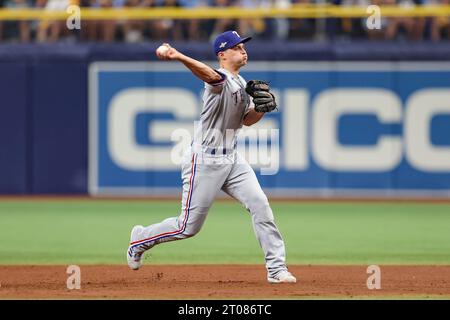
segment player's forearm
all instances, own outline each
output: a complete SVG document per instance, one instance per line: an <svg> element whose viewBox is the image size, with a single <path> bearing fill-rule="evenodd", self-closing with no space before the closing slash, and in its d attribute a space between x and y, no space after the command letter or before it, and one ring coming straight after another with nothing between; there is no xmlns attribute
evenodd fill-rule
<svg viewBox="0 0 450 320"><path fill-rule="evenodd" d="M221 80L221 76L211 67L197 60L191 58L183 54L180 54L178 61L182 62L188 69L190 69L193 74L205 82L210 83L216 82Z"/></svg>
<svg viewBox="0 0 450 320"><path fill-rule="evenodd" d="M264 113L261 113L257 112L253 109L251 109L246 115L243 120L243 125L248 126L250 126L258 122L264 115Z"/></svg>

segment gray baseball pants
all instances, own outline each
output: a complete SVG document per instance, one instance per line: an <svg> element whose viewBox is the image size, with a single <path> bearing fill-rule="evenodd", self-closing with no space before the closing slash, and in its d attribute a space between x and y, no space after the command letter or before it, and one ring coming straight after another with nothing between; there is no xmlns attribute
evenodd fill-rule
<svg viewBox="0 0 450 320"><path fill-rule="evenodd" d="M160 243L188 238L193 236L199 232L206 218L207 214L217 195L221 190L239 201L251 214L254 231L265 256L266 266L269 277L287 268L285 262L285 247L283 239L274 221L274 217L267 198L262 189L253 170L245 159L235 151L225 154L214 155L204 152L194 152L191 147L185 155L182 165L182 176L183 186L181 214L177 217L168 218L159 223L154 224L144 228L138 239L133 246L138 249L142 248L146 250Z"/></svg>

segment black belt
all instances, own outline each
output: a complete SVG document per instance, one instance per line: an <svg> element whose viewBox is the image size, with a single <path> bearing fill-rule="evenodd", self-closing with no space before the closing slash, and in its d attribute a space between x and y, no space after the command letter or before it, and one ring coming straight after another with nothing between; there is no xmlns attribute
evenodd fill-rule
<svg viewBox="0 0 450 320"><path fill-rule="evenodd" d="M208 147L202 146L198 147L203 150L201 151L212 155L218 154L222 154L224 155L228 154L231 154L236 151L237 141L235 141L234 146L234 148L228 148L212 147ZM193 140L192 142L191 140L191 146L195 145L194 144Z"/></svg>
<svg viewBox="0 0 450 320"><path fill-rule="evenodd" d="M221 154L225 155L228 154L232 154L235 150L236 149L219 148L220 147L215 148L211 147L206 147L204 152L205 152L212 155Z"/></svg>

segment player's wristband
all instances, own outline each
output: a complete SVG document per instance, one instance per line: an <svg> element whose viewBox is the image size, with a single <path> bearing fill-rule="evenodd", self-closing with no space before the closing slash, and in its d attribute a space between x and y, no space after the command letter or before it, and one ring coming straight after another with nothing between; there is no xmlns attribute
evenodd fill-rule
<svg viewBox="0 0 450 320"><path fill-rule="evenodd" d="M217 70L213 70L221 76L221 78L222 79L212 82L207 83L213 86L216 86L221 84L225 81L226 77L227 76L223 73Z"/></svg>

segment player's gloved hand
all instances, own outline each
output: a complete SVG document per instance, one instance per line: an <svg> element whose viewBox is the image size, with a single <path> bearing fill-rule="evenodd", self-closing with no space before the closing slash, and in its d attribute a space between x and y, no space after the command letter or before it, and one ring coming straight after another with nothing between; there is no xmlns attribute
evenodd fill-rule
<svg viewBox="0 0 450 320"><path fill-rule="evenodd" d="M277 108L277 106L274 95L270 91L269 85L267 82L260 80L250 80L247 84L245 90L249 95L253 97L253 101L255 105L255 111L262 113L271 112Z"/></svg>
<svg viewBox="0 0 450 320"><path fill-rule="evenodd" d="M255 91L253 101L255 105L255 111L260 113L271 112L276 109L277 106L274 95L272 93L265 91Z"/></svg>
<svg viewBox="0 0 450 320"><path fill-rule="evenodd" d="M269 92L270 89L269 86L268 82L261 80L251 80L247 82L245 90L249 95L253 97L255 91L265 91Z"/></svg>

